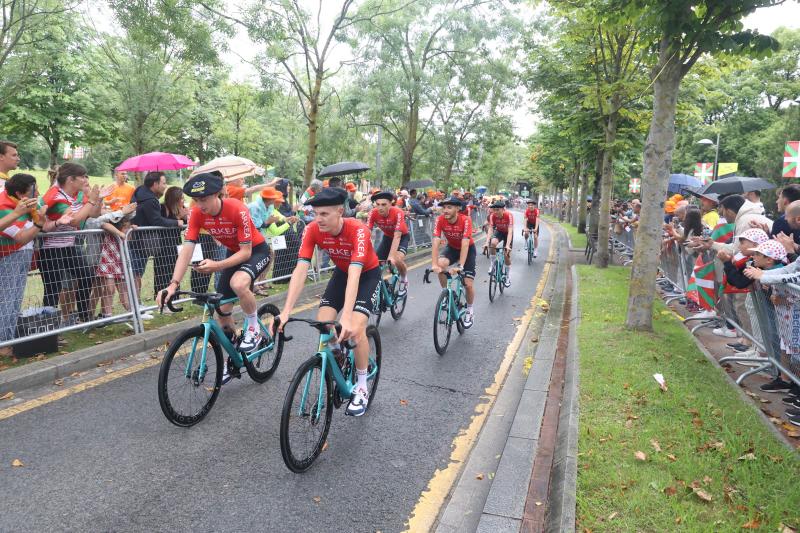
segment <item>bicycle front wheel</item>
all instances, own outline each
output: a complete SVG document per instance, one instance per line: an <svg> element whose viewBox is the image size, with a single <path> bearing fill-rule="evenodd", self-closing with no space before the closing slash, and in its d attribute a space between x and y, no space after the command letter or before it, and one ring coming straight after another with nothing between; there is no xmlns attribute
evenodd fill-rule
<svg viewBox="0 0 800 533"><path fill-rule="evenodd" d="M391 314L394 320L398 320L402 315L405 309L406 305L407 297L407 293L402 296L398 296L395 290L394 302L390 309Z"/></svg>
<svg viewBox="0 0 800 533"><path fill-rule="evenodd" d="M198 326L183 332L169 348L162 361L158 379L158 395L161 408L167 419L174 424L183 427L189 427L201 421L212 408L218 396L222 382L223 364L221 347L212 336L208 343L204 343L204 327ZM202 354L204 346L206 350L206 361L202 362Z"/></svg>
<svg viewBox="0 0 800 533"><path fill-rule="evenodd" d="M533 248L532 241L530 238L527 243L527 261L528 265L531 265L533 261Z"/></svg>
<svg viewBox="0 0 800 533"><path fill-rule="evenodd" d="M266 333L262 331L262 339L261 344L258 349L260 350L267 346L272 342L273 346L271 350L266 351L251 361L245 356L245 364L248 374L252 380L258 383L263 383L271 377L277 368L281 358L282 354L284 339L283 335L278 334L275 338L268 337ZM267 303L261 306L258 310L257 314L259 322L271 333L274 320L281 313L275 305Z"/></svg>
<svg viewBox="0 0 800 533"><path fill-rule="evenodd" d="M436 305L433 336L435 349L439 355L443 355L447 348L451 336L452 322L450 315L449 302L449 291L444 289L439 298Z"/></svg>
<svg viewBox="0 0 800 533"><path fill-rule="evenodd" d="M492 272L489 277L489 298L492 303L494 299L497 292L497 288L498 282L497 280L498 276L496 272L497 268L495 264L495 268L493 268Z"/></svg>
<svg viewBox="0 0 800 533"><path fill-rule="evenodd" d="M332 380L329 373L322 375L322 359L315 355L303 363L297 370L291 382L284 401L280 425L280 446L283 459L287 467L295 473L302 473L310 467L321 452L326 440L332 418L333 409L332 396Z"/></svg>

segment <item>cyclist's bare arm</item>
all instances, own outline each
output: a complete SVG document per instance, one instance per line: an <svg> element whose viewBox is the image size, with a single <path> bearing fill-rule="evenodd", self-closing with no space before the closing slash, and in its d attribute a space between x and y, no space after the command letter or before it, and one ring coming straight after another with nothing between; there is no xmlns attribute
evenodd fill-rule
<svg viewBox="0 0 800 533"><path fill-rule="evenodd" d="M466 265L466 262L468 255L470 243L470 237L468 236L462 239L461 244L461 248L459 258L459 265Z"/></svg>
<svg viewBox="0 0 800 533"><path fill-rule="evenodd" d="M432 264L432 270L437 273L439 268L438 258L440 242L440 238L435 236L432 240L432 260L431 258Z"/></svg>
<svg viewBox="0 0 800 533"><path fill-rule="evenodd" d="M389 256L394 257L397 252L402 235L402 232L396 231L393 236L392 245L391 243L390 249Z"/></svg>
<svg viewBox="0 0 800 533"><path fill-rule="evenodd" d="M358 264L351 264L348 269L348 275L344 301L340 319L340 323L342 327L338 341L341 342L350 338L356 335L352 319L359 286L360 278L363 267Z"/></svg>
<svg viewBox="0 0 800 533"><path fill-rule="evenodd" d="M180 282L183 278L191 260L196 243L186 241L188 242L184 242L179 253L173 273L172 279L166 289L168 294L166 298L162 298L162 294L161 290L157 296L156 301L159 306L163 304L167 300L171 298L174 293L178 290L179 284L173 283L173 281Z"/></svg>

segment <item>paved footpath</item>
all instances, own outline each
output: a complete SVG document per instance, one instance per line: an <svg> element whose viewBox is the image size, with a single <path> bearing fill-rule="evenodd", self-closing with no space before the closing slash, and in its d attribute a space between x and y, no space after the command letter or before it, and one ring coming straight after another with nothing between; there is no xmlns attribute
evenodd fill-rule
<svg viewBox="0 0 800 533"><path fill-rule="evenodd" d="M448 353L438 357L432 343L433 308L440 288L422 284L423 267L411 271L410 298L404 316L396 323L387 313L380 328L384 352L380 386L369 414L359 420L344 416L343 410L336 411L329 436L329 446L308 473L295 475L283 465L278 442L280 411L288 383L297 366L317 348L313 330L297 325L276 375L260 386L245 378L225 385L209 417L189 430L173 426L161 415L156 392L158 366L138 365L139 370L109 382L100 368L75 393L49 397L30 410L20 410L20 402L30 401L31 392L23 393L0 413L0 531L186 531L403 531L438 515L464 463L451 463L454 454L470 452L487 405L491 403L520 341L520 325L533 315L532 301L548 253L550 234L543 228L539 260L527 267L520 243L516 247L511 289L490 303L488 299L487 258L479 256L475 326L460 337L455 331ZM60 390L50 385L37 390L37 395ZM16 458L26 466L11 467ZM142 360L160 353L139 355Z"/></svg>

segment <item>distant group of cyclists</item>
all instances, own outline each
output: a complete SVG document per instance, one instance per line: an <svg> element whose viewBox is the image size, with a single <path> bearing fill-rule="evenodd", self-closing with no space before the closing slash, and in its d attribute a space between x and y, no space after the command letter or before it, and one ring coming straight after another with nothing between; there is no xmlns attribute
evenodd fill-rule
<svg viewBox="0 0 800 533"><path fill-rule="evenodd" d="M366 223L344 216L344 206L349 197L346 189L328 186L304 201L304 205L313 209L315 218L305 228L296 266L290 280L283 309L274 324L276 334L280 331L294 309L307 278L313 255L318 248L328 254L335 267L320 300L317 321L338 321L341 327L337 342L349 341L354 345L357 382L346 411L351 416L363 416L369 403L367 381L369 353L366 331L377 300L381 275L380 262L387 261L395 265L400 277L399 294L406 295L408 288L408 268L405 262L409 240L409 233L403 210L395 206L396 196L390 191L375 192L370 196L374 206ZM221 272L216 291L226 298L237 297L245 317L243 332L237 344L242 353L252 352L259 346L262 334L258 324L256 299L252 289L253 283L268 266L269 252L265 240L254 225L246 205L239 200L222 196L223 178L217 173L203 173L190 178L183 188L184 193L195 201L188 218L186 240L178 257L170 284L157 297L160 306L172 299L189 267L201 273ZM447 277L461 271L464 277L467 307L463 320L464 329L474 324L476 253L472 222L467 205L456 194L439 202L442 212L436 220L433 232L431 270L437 274L443 288ZM488 236L486 250L493 261L499 248L505 254L506 286L510 286L511 251L514 238L514 218L505 201L491 202L485 230ZM201 231L208 233L227 249L227 258L217 261L208 258L192 264L193 253ZM535 200L528 200L522 234L524 239L534 238L534 251L538 247L539 211ZM234 323L230 313L233 303L221 308L220 324L231 339L235 336ZM371 231L376 226L383 234L378 246L373 249Z"/></svg>

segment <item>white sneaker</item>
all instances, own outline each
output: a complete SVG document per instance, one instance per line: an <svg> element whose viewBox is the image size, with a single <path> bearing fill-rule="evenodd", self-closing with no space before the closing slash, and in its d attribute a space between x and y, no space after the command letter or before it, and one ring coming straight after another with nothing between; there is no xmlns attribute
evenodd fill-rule
<svg viewBox="0 0 800 533"><path fill-rule="evenodd" d="M712 334L719 336L729 338L737 338L738 334L734 331L730 330L726 328L716 328L712 330Z"/></svg>
<svg viewBox="0 0 800 533"><path fill-rule="evenodd" d="M352 416L361 416L366 412L368 404L368 392L360 387L356 387L353 392L352 396L346 410L346 414Z"/></svg>
<svg viewBox="0 0 800 533"><path fill-rule="evenodd" d="M469 309L468 308L462 318L462 323L464 327L464 328L468 329L469 328L473 325L474 321L474 312Z"/></svg>
<svg viewBox="0 0 800 533"><path fill-rule="evenodd" d="M539 257L538 256L538 252L535 248L533 254L534 259L535 258Z"/></svg>
<svg viewBox="0 0 800 533"><path fill-rule="evenodd" d="M239 345L239 350L244 353L249 353L255 350L258 346L261 340L261 335L259 331L253 328L248 327L245 332L241 341Z"/></svg>
<svg viewBox="0 0 800 533"><path fill-rule="evenodd" d="M704 310L689 316L687 319L705 319L716 318L716 312L712 310Z"/></svg>
<svg viewBox="0 0 800 533"><path fill-rule="evenodd" d="M149 312L141 312L140 315L139 315L142 320L150 320L154 319L154 315Z"/></svg>

